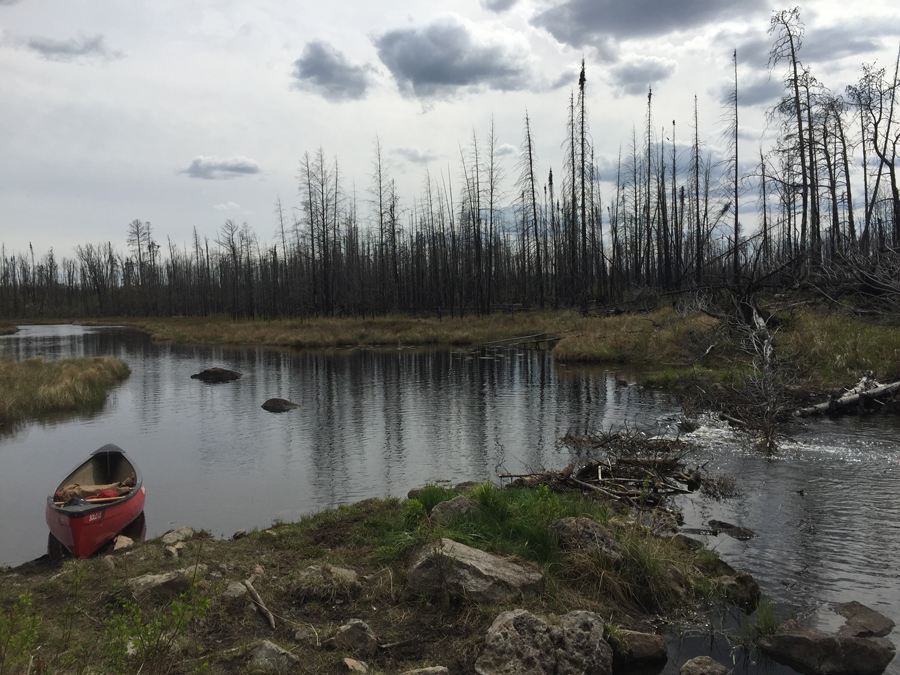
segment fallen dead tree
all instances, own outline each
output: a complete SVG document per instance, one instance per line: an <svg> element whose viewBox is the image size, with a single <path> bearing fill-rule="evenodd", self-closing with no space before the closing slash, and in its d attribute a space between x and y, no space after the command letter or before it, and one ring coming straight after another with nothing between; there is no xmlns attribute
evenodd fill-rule
<svg viewBox="0 0 900 675"><path fill-rule="evenodd" d="M869 375L866 375L852 388L842 396L817 405L800 409L795 412L796 416L800 417L826 414L833 415L852 412L864 412L876 404L883 404L900 391L900 381L889 384L880 384Z"/></svg>

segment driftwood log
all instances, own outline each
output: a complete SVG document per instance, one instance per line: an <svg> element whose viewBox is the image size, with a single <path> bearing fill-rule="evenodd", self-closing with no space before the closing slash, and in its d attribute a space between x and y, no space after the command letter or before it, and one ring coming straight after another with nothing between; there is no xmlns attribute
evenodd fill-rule
<svg viewBox="0 0 900 675"><path fill-rule="evenodd" d="M878 400L891 396L900 391L900 382L883 385L875 383L872 387L868 378L863 378L859 384L844 395L842 397L796 411L795 415L800 417L824 414L836 414L847 411L854 406L864 405L867 401Z"/></svg>

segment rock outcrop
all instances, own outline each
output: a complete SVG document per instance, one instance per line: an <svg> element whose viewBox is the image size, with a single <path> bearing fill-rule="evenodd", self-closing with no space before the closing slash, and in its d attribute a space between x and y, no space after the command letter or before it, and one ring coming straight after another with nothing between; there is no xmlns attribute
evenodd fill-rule
<svg viewBox="0 0 900 675"><path fill-rule="evenodd" d="M205 382L214 383L219 383L233 381L239 379L242 375L241 373L223 368L214 367L203 370L199 373L191 375L191 379L198 379Z"/></svg>
<svg viewBox="0 0 900 675"><path fill-rule="evenodd" d="M475 662L475 672L481 675L610 675L612 671L612 651L603 638L605 622L598 615L585 611L574 611L560 617L557 627L524 609L501 613L495 620L486 634L484 651Z"/></svg>
<svg viewBox="0 0 900 675"><path fill-rule="evenodd" d="M514 562L444 538L425 547L415 558L409 569L404 595L408 597L428 596L434 598L450 597L488 603L533 596L543 589L543 576L536 566L529 563Z"/></svg>
<svg viewBox="0 0 900 675"><path fill-rule="evenodd" d="M843 635L832 635L811 629L792 619L782 624L774 634L760 638L759 646L762 651L777 661L803 672L816 673L827 675L864 675L882 672L895 657L895 648L890 641L882 637L854 637Z"/></svg>

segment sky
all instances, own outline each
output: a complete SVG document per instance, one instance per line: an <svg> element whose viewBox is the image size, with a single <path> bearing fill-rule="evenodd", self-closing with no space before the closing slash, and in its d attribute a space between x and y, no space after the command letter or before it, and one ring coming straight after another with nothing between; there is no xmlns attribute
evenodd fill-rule
<svg viewBox="0 0 900 675"><path fill-rule="evenodd" d="M732 52L737 49L742 169L750 171L761 143L767 147L777 132L764 115L782 93L783 65L768 70L769 24L773 11L791 7L757 0L399 0L331 0L327 2L260 0L0 0L0 240L7 252L44 254L52 247L58 257L72 257L75 245L110 241L124 251L128 222L150 221L155 239L180 245L192 240L193 230L213 241L226 218L248 223L262 241L276 241L275 203L302 218L298 179L302 156L321 149L339 164L344 190L356 195L359 215L367 216L375 140L379 141L405 208L421 193L426 173L459 181L461 155L475 137L484 144L493 119L499 153L508 177L514 180L526 112L529 116L540 176L561 169L568 102L584 58L590 131L601 172L601 198L611 195L617 158L645 124L648 88L652 87L654 128L671 141L672 127L686 163L697 96L701 140L712 157L722 150L724 94L733 84ZM863 62L892 69L900 43L900 4L894 0L844 1L811 0L800 6L805 30L800 57L822 84L838 94L858 79Z"/></svg>

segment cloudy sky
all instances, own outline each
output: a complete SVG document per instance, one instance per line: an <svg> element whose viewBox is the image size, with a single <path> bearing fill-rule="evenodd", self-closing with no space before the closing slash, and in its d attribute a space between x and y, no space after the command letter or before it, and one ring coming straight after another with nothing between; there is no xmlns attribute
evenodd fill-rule
<svg viewBox="0 0 900 675"><path fill-rule="evenodd" d="M418 196L426 170L458 179L460 147L486 136L492 117L508 174L513 174L526 110L530 116L541 174L561 166L567 104L583 57L586 62L590 127L603 177L611 179L620 146L627 150L633 125L643 125L648 87L652 86L656 127L676 125L676 139L690 139L695 94L706 148L715 154L722 131L722 94L732 79L731 50L738 49L742 153L747 158L772 136L763 114L780 94L782 69L767 73L768 29L773 10L787 8L758 0L403 0L332 0L328 2L261 0L0 0L0 239L9 251L24 252L31 241L38 256L52 246L59 256L71 256L74 245L108 240L124 249L127 224L135 218L150 222L159 241L189 242L193 228L212 239L226 218L249 223L263 240L274 238L274 202L280 197L286 209L299 206L297 180L300 157L319 148L339 160L347 192L355 190L364 215L376 134L407 206ZM806 32L800 56L821 82L838 94L857 78L862 62L892 67L900 42L900 8L895 0L859 2L812 0L801 6Z"/></svg>

